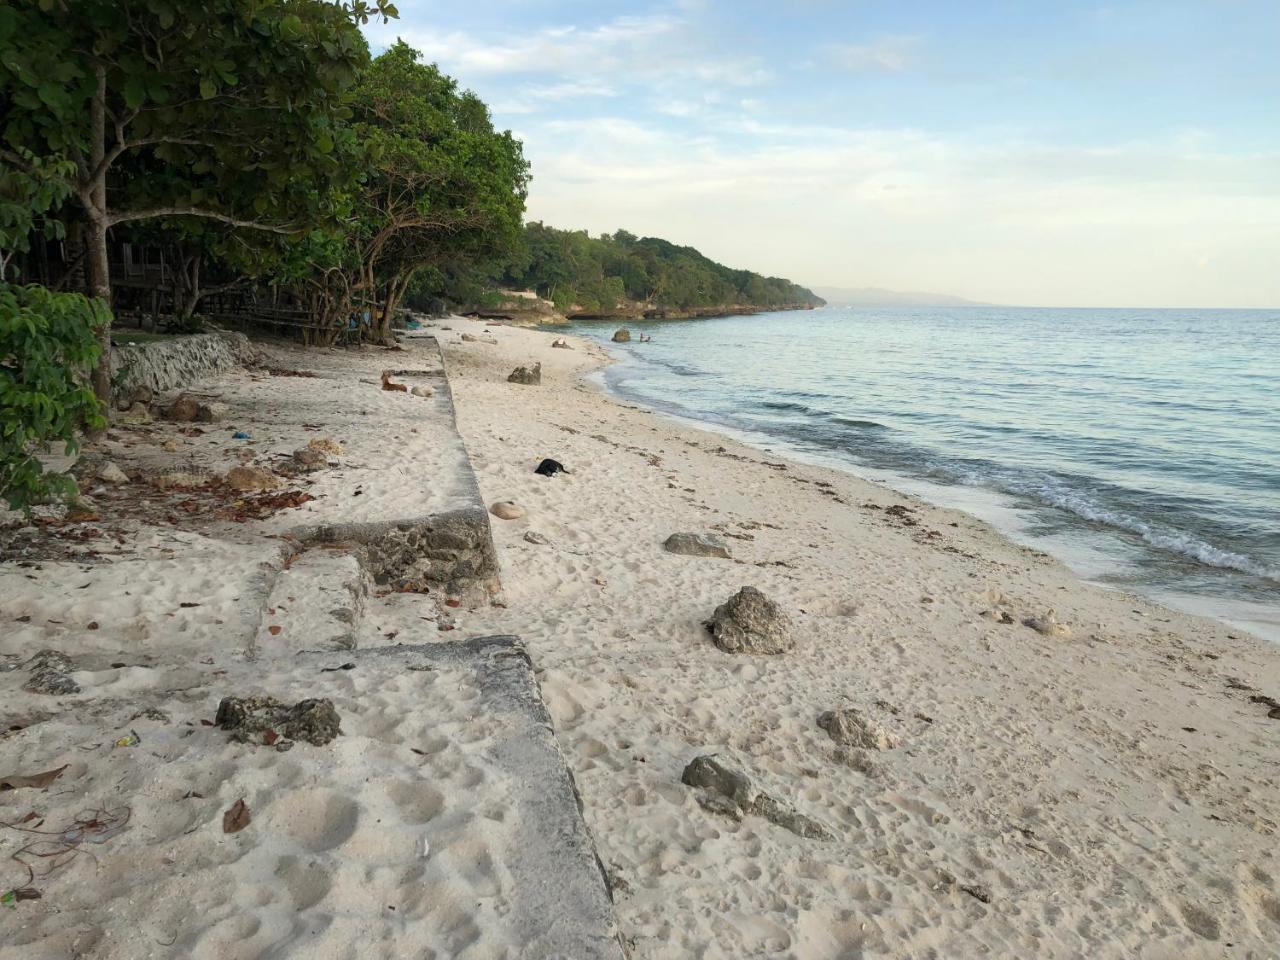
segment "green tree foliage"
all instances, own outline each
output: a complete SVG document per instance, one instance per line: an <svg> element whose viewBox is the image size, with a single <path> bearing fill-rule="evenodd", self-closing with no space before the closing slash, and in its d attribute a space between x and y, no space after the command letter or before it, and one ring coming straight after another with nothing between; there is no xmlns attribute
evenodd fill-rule
<svg viewBox="0 0 1280 960"><path fill-rule="evenodd" d="M534 222L525 226L523 252L508 269L504 281L508 284L537 291L565 310L574 309L586 313L615 311L629 301L656 310L747 307L760 308L823 304L814 293L789 281L729 268L707 258L694 248L678 246L657 238L639 238L623 230L593 238L584 231L565 231Z"/></svg>
<svg viewBox="0 0 1280 960"><path fill-rule="evenodd" d="M33 176L69 161L65 179L84 225L92 291L106 302L111 301L106 232L117 225L159 218L201 217L235 227L294 232L309 228L330 194L324 185L349 173L333 156L342 130L343 96L369 58L357 24L375 15L395 15L394 7L378 0L9 0L0 9L0 100L12 105L0 119L0 162ZM110 392L105 362L109 324L98 332L104 349L92 380L100 399Z"/></svg>
<svg viewBox="0 0 1280 960"><path fill-rule="evenodd" d="M98 362L100 350L95 331L109 323L110 315L103 303L77 294L53 293L38 285L16 286L0 282L0 493L10 508L24 510L53 496L71 496L76 491L73 481L65 475L46 473L37 455L60 442L68 455L76 452L76 430L103 424L100 405L86 381L89 370Z"/></svg>
<svg viewBox="0 0 1280 960"><path fill-rule="evenodd" d="M349 291L379 305L376 338L387 339L391 316L419 271L429 267L441 271L452 265L476 265L509 255L518 241L529 173L520 143L507 132L495 131L485 104L432 65L420 63L420 54L399 41L371 63L351 95L352 132L362 154L363 184L356 196L349 236Z"/></svg>

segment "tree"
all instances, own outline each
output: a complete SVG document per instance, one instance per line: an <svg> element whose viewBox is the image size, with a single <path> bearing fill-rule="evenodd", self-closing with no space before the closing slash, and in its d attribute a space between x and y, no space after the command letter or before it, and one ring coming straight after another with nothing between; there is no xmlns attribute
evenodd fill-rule
<svg viewBox="0 0 1280 960"><path fill-rule="evenodd" d="M431 65L421 63L418 52L399 41L373 61L351 96L353 134L365 153L365 179L353 211L350 291L379 302L375 339L389 339L391 317L419 269L466 260L477 264L510 253L518 243L529 170L519 142L508 132L494 131L487 107L471 91L459 92L456 82Z"/></svg>
<svg viewBox="0 0 1280 960"><path fill-rule="evenodd" d="M0 99L11 103L0 123L0 160L20 171L71 161L65 178L84 222L91 293L110 303L108 231L119 225L160 218L199 217L238 227L289 233L309 228L306 218L286 219L278 198L317 200L326 192L301 186L346 175L332 157L342 115L342 98L369 57L357 25L372 16L395 16L395 8L382 0L9 0L0 10ZM91 379L99 399L108 399L109 325L99 327L100 354Z"/></svg>
<svg viewBox="0 0 1280 960"><path fill-rule="evenodd" d="M103 424L100 406L84 378L100 357L96 329L109 323L110 316L103 303L77 294L53 293L38 285L14 286L0 281L0 494L11 509L27 509L54 494L69 495L75 490L70 477L46 474L36 454L61 441L68 455L76 450L75 436L78 428Z"/></svg>

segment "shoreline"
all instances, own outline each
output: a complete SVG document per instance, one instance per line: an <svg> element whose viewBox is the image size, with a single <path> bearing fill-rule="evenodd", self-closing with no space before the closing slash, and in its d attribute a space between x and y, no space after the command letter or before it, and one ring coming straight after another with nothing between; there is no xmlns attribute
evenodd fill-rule
<svg viewBox="0 0 1280 960"><path fill-rule="evenodd" d="M921 499L938 507L956 510L990 525L1000 534L1022 546L1045 551L1071 568L1083 581L1106 590L1136 595L1188 615L1203 617L1280 645L1280 608L1264 606L1244 597L1219 593L1195 593L1154 581L1133 583L1107 579L1129 570L1123 558L1099 547L1097 542L1109 537L1120 539L1138 535L1128 528L1104 522L1097 524L1067 510L1063 515L1079 529L1046 537L1026 530L1037 521L1027 513L1037 510L1057 511L1061 508L1037 502L1023 503L1014 494L991 487L941 484L907 474L869 468L831 453L811 452L797 447L785 436L766 434L717 422L714 418L667 409L609 383L607 366L629 363L627 358L613 356L612 362L585 377L608 396L624 404L637 404L675 423L725 436L755 449L788 458L796 463L836 470L877 486ZM1180 558L1210 571L1235 572L1237 568L1205 564L1193 557ZM1083 542L1071 543L1077 534L1090 529L1093 535ZM1145 543L1139 549L1156 549Z"/></svg>
<svg viewBox="0 0 1280 960"><path fill-rule="evenodd" d="M609 361L603 346L570 334L571 350L549 349L555 333L450 320L440 333L463 434L486 501L513 499L527 510L522 520L492 522L507 606L480 618L474 629L515 632L526 638L602 859L613 880L621 930L637 957L778 955L812 957L940 951L947 955L1219 956L1223 941L1261 958L1280 934L1274 838L1280 824L1274 720L1251 699L1280 688L1280 654L1272 644L1138 596L1086 584L1058 560L1015 543L984 522L834 469L799 463L616 399L582 377ZM802 841L755 817L733 822L703 810L679 781L684 764L701 752L731 758L767 789L833 829L837 842ZM797 620L798 649L778 657L733 657L711 646L699 623L743 583L758 586ZM820 712L853 706L891 735L895 747L844 752L814 722ZM659 544L681 530L716 533L730 546L733 561L669 556ZM505 383L513 365L542 362L539 388ZM532 473L542 456L561 460L573 473L548 479ZM1067 631L1041 633L1023 624L1051 611ZM463 331L487 333L490 343L460 341Z"/></svg>

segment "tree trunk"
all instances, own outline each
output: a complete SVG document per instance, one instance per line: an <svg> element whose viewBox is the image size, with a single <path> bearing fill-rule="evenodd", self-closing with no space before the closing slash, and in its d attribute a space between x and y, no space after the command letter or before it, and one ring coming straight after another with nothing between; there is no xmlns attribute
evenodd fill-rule
<svg viewBox="0 0 1280 960"><path fill-rule="evenodd" d="M193 315L202 296L200 288L200 268L201 258L199 254L192 256L182 256L174 287L181 294L176 299L175 306L176 318L186 327Z"/></svg>
<svg viewBox="0 0 1280 960"><path fill-rule="evenodd" d="M90 290L91 296L102 299L110 308L111 300L107 237L105 218L90 215L87 226L86 235ZM109 323L104 323L96 332L101 351L98 362L92 372L91 381L95 395L104 404L109 404L111 388L110 375L110 351L111 331Z"/></svg>
<svg viewBox="0 0 1280 960"><path fill-rule="evenodd" d="M106 170L101 168L105 152L106 124L106 69L99 65L96 69L97 87L91 103L91 138L89 168L95 175L95 180L85 185L82 201L86 207L86 233L85 238L91 296L102 299L109 310L111 303L111 291L107 235L108 226L107 209ZM91 376L91 381L96 397L109 409L111 388L110 367L110 322L97 329L97 339L101 348L100 356Z"/></svg>

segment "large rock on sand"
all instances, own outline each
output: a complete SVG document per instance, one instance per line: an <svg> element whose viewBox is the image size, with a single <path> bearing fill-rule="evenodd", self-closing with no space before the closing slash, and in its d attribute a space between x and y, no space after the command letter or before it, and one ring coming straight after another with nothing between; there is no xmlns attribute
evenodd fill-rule
<svg viewBox="0 0 1280 960"><path fill-rule="evenodd" d="M526 385L540 385L541 381L541 363L535 363L532 367L518 366L508 377L508 382L516 383Z"/></svg>
<svg viewBox="0 0 1280 960"><path fill-rule="evenodd" d="M229 413L229 405L219 402L212 402L204 404L200 404L197 411L197 421L208 423L220 423L226 420Z"/></svg>
<svg viewBox="0 0 1280 960"><path fill-rule="evenodd" d="M612 341L618 343L625 343L631 341L631 335L628 329L622 328L613 333Z"/></svg>
<svg viewBox="0 0 1280 960"><path fill-rule="evenodd" d="M851 708L844 708L823 712L817 719L818 726L827 732L833 741L841 745L878 750L891 749L897 746L895 739L881 727L861 714L858 710Z"/></svg>
<svg viewBox="0 0 1280 960"><path fill-rule="evenodd" d="M798 812L790 803L757 789L746 773L722 761L712 754L695 757L685 768L680 779L683 783L698 790L697 800L702 807L710 812L740 820L747 815L758 815L806 839L832 840L834 836L826 826L814 819Z"/></svg>
<svg viewBox="0 0 1280 960"><path fill-rule="evenodd" d="M200 407L200 403L196 398L184 393L177 397L167 409L165 415L166 419L177 422L191 422L197 419Z"/></svg>
<svg viewBox="0 0 1280 960"><path fill-rule="evenodd" d="M704 625L710 633L716 646L729 653L778 654L789 651L794 646L791 621L775 602L767 598L756 587L744 586L725 603L716 608L711 618Z"/></svg>
<svg viewBox="0 0 1280 960"><path fill-rule="evenodd" d="M525 516L526 511L516 503L509 501L499 501L494 503L490 507L490 513L499 518L505 520L512 520L521 518Z"/></svg>
<svg viewBox="0 0 1280 960"><path fill-rule="evenodd" d="M663 544L665 551L679 555L731 559L729 550L722 540L710 535L688 532L672 533Z"/></svg>

